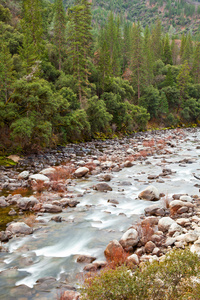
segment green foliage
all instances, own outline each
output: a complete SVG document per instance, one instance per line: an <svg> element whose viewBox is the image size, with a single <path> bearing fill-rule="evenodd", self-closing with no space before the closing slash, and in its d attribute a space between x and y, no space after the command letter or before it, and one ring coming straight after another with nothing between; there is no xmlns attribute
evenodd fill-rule
<svg viewBox="0 0 200 300"><path fill-rule="evenodd" d="M188 298L183 298L189 294L194 294L196 298L200 296L199 291L199 284L196 285L195 292L192 289L195 285L191 277L199 275L199 271L200 263L197 255L192 253L188 249L184 250L175 250L170 252L166 255L165 259L159 262L155 261L151 263L147 263L133 272L128 267L122 266L115 269L107 269L103 271L98 275L93 278L86 280L81 292L83 300L95 300L100 299L113 300L117 299L136 300L149 300L153 299L158 300L163 299L167 300L174 299L190 299Z"/></svg>
<svg viewBox="0 0 200 300"><path fill-rule="evenodd" d="M144 88L143 96L139 99L139 104L145 108L147 109L147 110L150 114L151 118L153 117L157 117L157 113L159 104L159 92L157 89L152 86L148 86L145 90Z"/></svg>

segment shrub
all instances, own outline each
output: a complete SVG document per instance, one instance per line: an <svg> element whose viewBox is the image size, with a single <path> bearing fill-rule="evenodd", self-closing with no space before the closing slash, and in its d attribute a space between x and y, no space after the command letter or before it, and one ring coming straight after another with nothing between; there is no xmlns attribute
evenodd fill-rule
<svg viewBox="0 0 200 300"><path fill-rule="evenodd" d="M107 269L98 274L94 277L86 278L83 288L81 290L83 300L96 300L100 299L107 300L114 300L118 299L131 300L156 300L164 299L162 300L181 299L199 299L200 293L200 283L195 283L194 276L198 276L199 272L200 262L197 255L192 253L187 249L185 250L174 250L168 253L163 261L144 264L134 272L124 265L113 269Z"/></svg>

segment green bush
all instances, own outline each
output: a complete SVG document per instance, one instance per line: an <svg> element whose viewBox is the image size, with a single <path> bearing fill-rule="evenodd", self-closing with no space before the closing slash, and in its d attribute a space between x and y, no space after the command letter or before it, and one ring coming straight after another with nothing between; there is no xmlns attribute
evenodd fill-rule
<svg viewBox="0 0 200 300"><path fill-rule="evenodd" d="M192 253L187 249L185 250L174 250L168 253L163 261L155 261L152 263L147 263L140 267L134 272L126 266L117 267L116 269L109 269L103 270L100 274L93 277L87 278L81 292L83 300L97 300L101 299L110 300L116 300L120 299L127 300L156 300L195 299L199 299L200 295L200 284L191 279L195 276L199 276L200 274L199 267L200 269L200 262L197 255ZM194 298L187 297L187 295L194 295Z"/></svg>

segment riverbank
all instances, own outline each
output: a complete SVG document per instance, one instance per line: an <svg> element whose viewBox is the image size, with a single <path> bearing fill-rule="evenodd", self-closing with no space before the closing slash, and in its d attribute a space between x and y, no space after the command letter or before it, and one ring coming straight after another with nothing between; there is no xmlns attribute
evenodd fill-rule
<svg viewBox="0 0 200 300"><path fill-rule="evenodd" d="M7 286L1 294L16 290L22 295L26 291L31 295L26 299L37 299L43 295L44 299L49 299L56 294L56 288L74 289L76 280L71 273L80 274L85 270L99 268L105 265L104 251L110 240L126 241L120 243L120 249L127 250L141 261L158 258L165 253L168 247L174 247L178 241L174 239L172 232L167 229L162 232L158 226L163 218L171 218L177 225L184 229L178 233L187 234L193 229L195 223L197 227L199 222L198 215L198 196L199 192L198 179L194 177L193 172L198 178L198 171L199 133L198 129L176 129L176 130L148 132L137 134L129 138L93 142L76 145L69 145L65 148L60 148L59 151L27 157L11 168L2 168L0 185L1 189L1 206L5 206L20 215L20 219L6 227L1 235L2 250L7 252L1 252L1 271L2 285ZM149 185L154 185L159 192L158 207L163 203L164 208L160 207L151 215L140 220L140 215L152 204L149 200L139 200L138 195ZM132 249L127 248L126 242L132 239L132 234L136 231L135 225L145 221L151 233L150 237L156 236L154 241L150 239L152 252L146 251L150 242L143 239L141 227L133 244L129 245ZM179 208L182 213L177 216L171 214L171 203L166 207L167 201L172 199L175 194L182 194L174 197L183 202ZM5 283L5 277L14 272L12 283ZM27 212L32 215L32 224L25 224ZM88 256L97 259L88 267ZM21 254L28 258L24 263L20 262ZM191 201L181 200L180 197L187 195ZM170 245L166 247L166 241L168 237L172 238ZM131 239L126 230L131 226ZM180 218L187 219L180 226ZM67 231L70 239L65 240ZM53 261L57 261L57 267L53 265ZM179 244L184 248L185 241ZM44 291L48 289L49 297ZM94 241L94 237L98 235L98 239ZM41 289L37 297L37 289ZM5 260L10 262L5 266ZM197 234L195 242L199 239Z"/></svg>

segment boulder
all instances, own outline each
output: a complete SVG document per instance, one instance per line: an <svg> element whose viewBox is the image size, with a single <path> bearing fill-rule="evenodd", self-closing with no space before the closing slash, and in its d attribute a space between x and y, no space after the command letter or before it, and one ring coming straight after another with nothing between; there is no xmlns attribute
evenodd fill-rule
<svg viewBox="0 0 200 300"><path fill-rule="evenodd" d="M192 198L191 197L186 195L182 195L180 198L181 201L192 202Z"/></svg>
<svg viewBox="0 0 200 300"><path fill-rule="evenodd" d="M21 172L18 176L19 179L25 179L25 180L29 178L29 171L25 171Z"/></svg>
<svg viewBox="0 0 200 300"><path fill-rule="evenodd" d="M178 241L182 241L187 243L191 243L192 241L192 243L196 241L197 239L198 241L199 236L200 235L196 233L192 231L193 232L188 232L188 233L177 236L176 239Z"/></svg>
<svg viewBox="0 0 200 300"><path fill-rule="evenodd" d="M151 201L155 201L160 199L159 193L157 188L153 186L148 186L145 190L141 192L138 196L140 199Z"/></svg>
<svg viewBox="0 0 200 300"><path fill-rule="evenodd" d="M134 164L130 161L126 161L124 164L124 167L129 168L127 167L132 167L133 165Z"/></svg>
<svg viewBox="0 0 200 300"><path fill-rule="evenodd" d="M131 255L127 258L127 262L134 265L139 265L139 259L137 255L138 254L133 254Z"/></svg>
<svg viewBox="0 0 200 300"><path fill-rule="evenodd" d="M80 202L80 201L73 199L64 198L59 202L61 203L63 207L69 206L70 207L76 207Z"/></svg>
<svg viewBox="0 0 200 300"><path fill-rule="evenodd" d="M107 259L112 261L116 256L116 255L122 257L124 252L124 251L121 245L117 240L114 240L110 242L107 246L104 252L105 256Z"/></svg>
<svg viewBox="0 0 200 300"><path fill-rule="evenodd" d="M41 174L47 176L52 174L57 171L56 170L56 169L52 167L48 167L50 168L46 168L40 171L39 174Z"/></svg>
<svg viewBox="0 0 200 300"><path fill-rule="evenodd" d="M28 235L32 233L33 231L33 229L23 222L15 222L17 223L12 223L7 227L6 232L7 234L7 232L11 232L13 234L21 234Z"/></svg>
<svg viewBox="0 0 200 300"><path fill-rule="evenodd" d="M86 175L89 171L89 169L85 167L81 167L77 169L74 174L77 178L80 178Z"/></svg>
<svg viewBox="0 0 200 300"><path fill-rule="evenodd" d="M158 228L159 230L164 232L169 230L169 229L172 224L176 224L178 225L174 220L169 217L164 217L160 219L158 223Z"/></svg>
<svg viewBox="0 0 200 300"><path fill-rule="evenodd" d="M112 191L112 188L106 183L100 183L96 184L93 188L93 189L101 192L108 191Z"/></svg>
<svg viewBox="0 0 200 300"><path fill-rule="evenodd" d="M8 203L6 201L4 196L0 197L0 207L7 207L8 205Z"/></svg>
<svg viewBox="0 0 200 300"><path fill-rule="evenodd" d="M148 253L152 253L154 249L155 247L156 249L156 245L151 241L149 241L145 244L144 248L145 246L145 251L148 255Z"/></svg>
<svg viewBox="0 0 200 300"><path fill-rule="evenodd" d="M23 210L28 210L33 207L35 207L33 206L39 203L39 201L33 196L29 196L31 197L26 197L20 198L17 202L18 207Z"/></svg>
<svg viewBox="0 0 200 300"><path fill-rule="evenodd" d="M125 232L122 237L120 241L120 243L124 249L125 248L130 247L130 246L133 247L137 245L139 240L138 232L133 228L131 228Z"/></svg>
<svg viewBox="0 0 200 300"><path fill-rule="evenodd" d="M165 214L165 208L160 204L155 204L150 206L146 208L145 209L145 215L150 216L164 216Z"/></svg>
<svg viewBox="0 0 200 300"><path fill-rule="evenodd" d="M200 239L196 240L192 246L191 245L190 251L193 253L197 253L197 255L200 255Z"/></svg>
<svg viewBox="0 0 200 300"><path fill-rule="evenodd" d="M44 204L43 206L44 212L51 213L58 213L62 212L62 208L60 206L56 205L48 204Z"/></svg>
<svg viewBox="0 0 200 300"><path fill-rule="evenodd" d="M112 175L107 173L105 174L101 174L103 175L99 176L99 179L103 181L107 181L107 182L111 180L112 179Z"/></svg>
<svg viewBox="0 0 200 300"><path fill-rule="evenodd" d="M176 233L182 233L183 229L182 227L175 222L174 224L173 222L169 228L168 233L171 237L172 236Z"/></svg>
<svg viewBox="0 0 200 300"><path fill-rule="evenodd" d="M148 226L152 227L158 224L159 218L154 216L150 216L148 217L147 217L141 221L141 225L143 226L150 225Z"/></svg>
<svg viewBox="0 0 200 300"><path fill-rule="evenodd" d="M96 261L96 258L88 255L79 255L77 258L77 262L80 263L92 263L95 259Z"/></svg>
<svg viewBox="0 0 200 300"><path fill-rule="evenodd" d="M35 174L33 175L32 175L28 178L31 180L40 181L49 182L49 178L46 176L42 174Z"/></svg>

